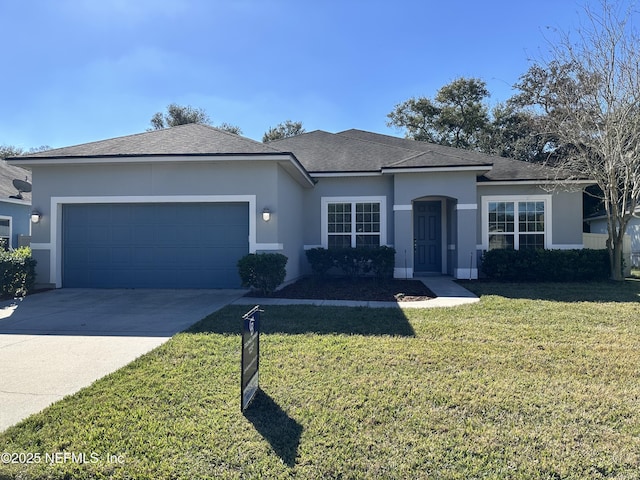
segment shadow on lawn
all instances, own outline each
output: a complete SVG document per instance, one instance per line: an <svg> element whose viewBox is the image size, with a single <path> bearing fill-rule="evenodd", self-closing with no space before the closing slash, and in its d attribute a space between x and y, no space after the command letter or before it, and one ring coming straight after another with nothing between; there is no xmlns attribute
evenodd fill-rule
<svg viewBox="0 0 640 480"><path fill-rule="evenodd" d="M515 299L524 299L543 300L563 302L640 302L640 279L627 279L622 282L609 281L580 283L576 282L535 282L521 283L482 281L458 281L461 285L479 296L488 295L495 295Z"/></svg>
<svg viewBox="0 0 640 480"><path fill-rule="evenodd" d="M256 429L269 443L274 451L288 467L294 466L301 435L303 429L301 425L289 416L282 409L267 393L259 388L255 397L249 407L245 410L244 415L252 424Z"/></svg>
<svg viewBox="0 0 640 480"><path fill-rule="evenodd" d="M309 333L322 334L347 334L371 336L380 335L403 336L416 336L413 328L401 309L389 308L345 307L336 307L293 305L289 306L264 306L261 321L261 333L266 334L305 334ZM211 315L189 328L186 333L240 334L242 314L251 309L245 306L231 306Z"/></svg>

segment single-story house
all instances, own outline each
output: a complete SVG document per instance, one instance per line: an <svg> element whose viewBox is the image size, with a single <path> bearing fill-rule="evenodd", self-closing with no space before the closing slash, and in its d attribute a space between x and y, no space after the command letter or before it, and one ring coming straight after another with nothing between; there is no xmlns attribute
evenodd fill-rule
<svg viewBox="0 0 640 480"><path fill-rule="evenodd" d="M640 207L636 207L634 214L626 228L626 233L630 238L630 266L636 268L640 267ZM590 233L597 234L608 234L607 218L605 212L602 211L585 218L585 222L589 225Z"/></svg>
<svg viewBox="0 0 640 480"><path fill-rule="evenodd" d="M548 189L554 172L534 164L358 130L333 133L316 131L265 144L203 125L192 124L10 158L9 162L31 170L33 179L33 207L42 217L32 228L32 245L39 281L57 287L204 288L238 287L237 259L250 252L280 252L288 257L286 282L310 272L304 250L319 247L389 245L396 249L394 276L402 279L427 274L447 274L457 278L477 278L480 252L493 248L532 248L565 249L582 247L582 186L572 191Z"/></svg>
<svg viewBox="0 0 640 480"><path fill-rule="evenodd" d="M5 160L0 159L0 248L5 249L17 248L28 243L31 227L30 217L31 213L31 203L30 182L31 172L17 166L8 164ZM16 184L23 189L19 191Z"/></svg>

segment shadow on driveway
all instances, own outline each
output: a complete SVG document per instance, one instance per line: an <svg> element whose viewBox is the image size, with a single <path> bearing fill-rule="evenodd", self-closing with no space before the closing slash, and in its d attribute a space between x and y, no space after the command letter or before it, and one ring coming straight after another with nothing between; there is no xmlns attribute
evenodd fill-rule
<svg viewBox="0 0 640 480"><path fill-rule="evenodd" d="M243 294L243 290L105 290L61 289L30 295L21 301L0 303L0 431L41 410L52 403L89 385L94 381L120 368L167 341L174 335L226 305Z"/></svg>

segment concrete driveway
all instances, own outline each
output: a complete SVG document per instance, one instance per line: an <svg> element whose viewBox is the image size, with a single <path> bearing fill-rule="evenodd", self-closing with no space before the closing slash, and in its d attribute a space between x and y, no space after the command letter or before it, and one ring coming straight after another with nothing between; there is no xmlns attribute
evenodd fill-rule
<svg viewBox="0 0 640 480"><path fill-rule="evenodd" d="M32 295L21 301L7 301L0 303L0 431L41 410L52 403L89 385L94 381L122 367L141 355L166 342L171 336L242 296L245 290L132 290L60 289Z"/></svg>

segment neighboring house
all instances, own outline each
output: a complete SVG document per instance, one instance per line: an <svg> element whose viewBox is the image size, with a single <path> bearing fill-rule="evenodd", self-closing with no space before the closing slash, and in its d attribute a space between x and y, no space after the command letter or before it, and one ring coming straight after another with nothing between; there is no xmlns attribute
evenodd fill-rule
<svg viewBox="0 0 640 480"><path fill-rule="evenodd" d="M634 215L631 219L626 229L626 233L630 238L630 262L632 267L636 268L640 267L640 206L634 210ZM589 225L590 233L608 235L607 219L605 211L601 211L589 217L585 218L585 222Z"/></svg>
<svg viewBox="0 0 640 480"><path fill-rule="evenodd" d="M33 206L43 217L33 228L32 248L38 263L38 277L57 287L102 287L223 288L240 286L236 263L243 254L258 252L280 252L288 257L287 282L309 272L305 248L388 244L396 249L395 277L406 278L426 274L448 274L458 278L477 278L479 253L490 248L582 248L582 191L548 191L552 172L533 164L357 130L334 133L316 131L265 144L202 125L193 124L16 157L9 162L31 169L34 183Z"/></svg>
<svg viewBox="0 0 640 480"><path fill-rule="evenodd" d="M31 197L31 192L24 192L20 193L16 188L13 181L17 180L30 183L31 173L24 169L13 165L9 165L5 160L0 159L0 248L6 249L11 248L17 248L24 242L28 243L28 236L30 235Z"/></svg>

